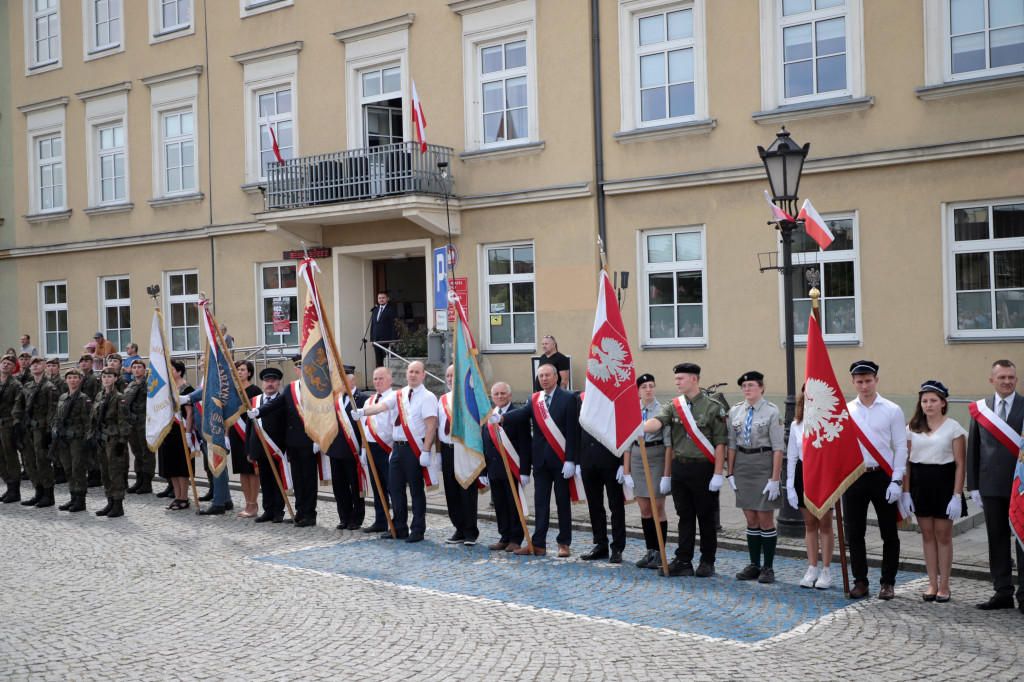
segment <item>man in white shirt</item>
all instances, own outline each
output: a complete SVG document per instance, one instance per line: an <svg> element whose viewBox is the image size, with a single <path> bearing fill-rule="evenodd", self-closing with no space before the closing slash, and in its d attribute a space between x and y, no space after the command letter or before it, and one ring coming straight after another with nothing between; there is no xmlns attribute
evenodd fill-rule
<svg viewBox="0 0 1024 682"><path fill-rule="evenodd" d="M423 473L421 467L430 466L430 451L436 435L438 405L436 396L421 385L426 374L423 362L415 361L408 365L406 372L408 386L380 401L353 412L354 417L372 416L398 407L398 416L392 428L394 440L389 472L389 485L393 508L393 518L397 538L410 543L420 542L424 539L426 504ZM410 491L413 521L408 523L408 499L405 492L407 484ZM392 539L390 532L381 533L380 539Z"/></svg>
<svg viewBox="0 0 1024 682"><path fill-rule="evenodd" d="M368 440L369 452L373 459L373 463L379 478L385 502L390 510L391 502L389 487L389 461L394 441L392 427L398 415L397 404L394 408L371 417L363 417L364 431ZM372 405L382 401L394 393L392 386L393 377L389 368L383 366L375 369L372 379L376 393L370 396L365 406ZM362 529L364 533L381 533L389 529L380 492L371 479L374 497L375 520L373 524Z"/></svg>
<svg viewBox="0 0 1024 682"><path fill-rule="evenodd" d="M450 364L446 370L446 381L449 391L439 399L438 412L438 427L439 451L441 458L442 480L449 517L455 529L453 534L445 540L447 544L461 544L472 546L476 544L479 534L477 521L478 513L478 493L475 482L468 488L463 488L455 473L454 449L451 432L452 424L449 416L452 410L454 366Z"/></svg>
<svg viewBox="0 0 1024 682"><path fill-rule="evenodd" d="M863 359L852 364L850 370L858 397L846 404L851 416L892 470L891 477L864 445L860 445L866 472L846 490L842 498L846 539L850 553L850 564L855 583L850 592L850 598L859 599L868 595L867 564L865 539L867 510L869 503L874 507L883 544L882 566L878 598L888 600L894 598L894 587L900 552L900 542L897 529L898 517L897 503L902 495L902 482L908 458L905 418L899 406L877 394L878 364Z"/></svg>

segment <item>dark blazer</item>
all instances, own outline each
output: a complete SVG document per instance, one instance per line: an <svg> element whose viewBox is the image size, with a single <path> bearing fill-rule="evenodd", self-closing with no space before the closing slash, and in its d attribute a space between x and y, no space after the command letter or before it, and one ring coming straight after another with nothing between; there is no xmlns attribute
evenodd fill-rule
<svg viewBox="0 0 1024 682"><path fill-rule="evenodd" d="M564 436L566 461L577 462L578 424L578 403L575 394L556 387L552 394L549 410L553 420ZM533 468L545 467L550 469L561 468L561 460L548 443L534 413L532 398L523 406L504 414L505 424L511 426L524 425L533 419L532 454L532 464Z"/></svg>
<svg viewBox="0 0 1024 682"><path fill-rule="evenodd" d="M295 404L290 384L282 387L279 395L259 409L261 420L267 417L276 418L283 416L285 423L285 432L284 445L279 441L275 441L279 446L289 449L296 448L312 451L313 442L306 433L303 421Z"/></svg>
<svg viewBox="0 0 1024 682"><path fill-rule="evenodd" d="M583 470L594 468L608 470L616 470L622 463L622 459L616 456L602 444L598 441L581 425L579 429L579 457L578 462ZM577 394L578 407L582 409L582 396Z"/></svg>
<svg viewBox="0 0 1024 682"><path fill-rule="evenodd" d="M971 419L967 447L967 488L979 490L983 497L1010 497L1017 459L993 436L973 419ZM1024 396L1015 392L1007 423L1016 433L1020 433L1024 424ZM986 405L995 412L995 399L994 395L985 400Z"/></svg>
<svg viewBox="0 0 1024 682"><path fill-rule="evenodd" d="M531 471L532 455L531 435L528 421L514 424L507 422L503 428L520 458L520 475L529 475ZM482 428L482 435L485 460L485 470L482 474L493 480L507 481L507 477L504 464L499 451L492 439L488 428L486 426Z"/></svg>
<svg viewBox="0 0 1024 682"><path fill-rule="evenodd" d="M338 459L349 457L354 457L358 453L353 453L349 444L343 432L339 416L339 432L328 449L326 454L330 457ZM352 418L351 413L353 408L350 402L345 408L346 416L352 426L353 431L360 448L364 447L357 422ZM356 403L356 407L361 408L369 397L361 391L353 391L353 397Z"/></svg>
<svg viewBox="0 0 1024 682"><path fill-rule="evenodd" d="M384 308L379 320L377 319L378 311L381 306L374 306L371 310L371 324L370 337L372 341L393 341L397 339L396 323L397 312L394 305L387 304Z"/></svg>
<svg viewBox="0 0 1024 682"><path fill-rule="evenodd" d="M285 441L286 433L286 414L279 410L269 413L263 412L261 406L261 423L264 430L273 442L279 447L286 447ZM255 420L248 420L246 431L246 445L248 457L257 462L264 453L262 443L255 432ZM264 406L270 403L269 400Z"/></svg>

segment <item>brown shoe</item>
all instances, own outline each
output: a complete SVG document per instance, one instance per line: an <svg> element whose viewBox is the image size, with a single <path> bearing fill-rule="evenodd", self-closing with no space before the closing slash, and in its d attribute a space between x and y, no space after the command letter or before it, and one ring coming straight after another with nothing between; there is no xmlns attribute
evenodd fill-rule
<svg viewBox="0 0 1024 682"><path fill-rule="evenodd" d="M534 553L527 547L521 547L521 548L514 550L512 554L519 556L528 556Z"/></svg>
<svg viewBox="0 0 1024 682"><path fill-rule="evenodd" d="M569 546L565 545L559 544L558 555L559 558L566 558L571 556L571 552Z"/></svg>
<svg viewBox="0 0 1024 682"><path fill-rule="evenodd" d="M849 595L850 599L860 599L868 595L868 584L866 583L857 582L851 589Z"/></svg>
<svg viewBox="0 0 1024 682"><path fill-rule="evenodd" d="M506 549L509 543L505 542L496 542L488 545L487 549L493 551L501 551Z"/></svg>
<svg viewBox="0 0 1024 682"><path fill-rule="evenodd" d="M894 586L886 583L881 583L878 595L878 598L884 600L890 600L894 598Z"/></svg>
<svg viewBox="0 0 1024 682"><path fill-rule="evenodd" d="M520 549L521 545L517 543L513 543L509 542L505 548L504 551L508 553L513 553L517 550Z"/></svg>
<svg viewBox="0 0 1024 682"><path fill-rule="evenodd" d="M537 556L545 556L546 554L546 549L544 548L538 547L534 547L534 555Z"/></svg>

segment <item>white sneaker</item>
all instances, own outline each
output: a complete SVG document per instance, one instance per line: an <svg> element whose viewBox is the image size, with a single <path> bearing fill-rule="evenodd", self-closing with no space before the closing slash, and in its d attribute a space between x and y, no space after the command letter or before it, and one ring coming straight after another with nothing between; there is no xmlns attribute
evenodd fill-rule
<svg viewBox="0 0 1024 682"><path fill-rule="evenodd" d="M800 587L805 588L811 588L815 586L815 582L818 576L818 570L816 566L809 566L803 578L799 583Z"/></svg>
<svg viewBox="0 0 1024 682"><path fill-rule="evenodd" d="M820 572L814 586L815 588L823 590L828 589L832 586L832 579L830 567L823 567Z"/></svg>

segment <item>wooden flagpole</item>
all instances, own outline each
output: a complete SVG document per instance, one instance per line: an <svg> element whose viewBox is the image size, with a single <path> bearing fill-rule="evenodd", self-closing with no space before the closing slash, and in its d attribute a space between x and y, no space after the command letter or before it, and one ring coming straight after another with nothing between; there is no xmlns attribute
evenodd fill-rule
<svg viewBox="0 0 1024 682"><path fill-rule="evenodd" d="M646 480L651 501L652 513L657 514L657 506L654 501L654 490L647 457L645 440L642 432L639 441L641 454ZM663 536L660 521L654 516L654 524L660 551L661 558L664 577L669 577L668 563L665 548L665 540Z"/></svg>

